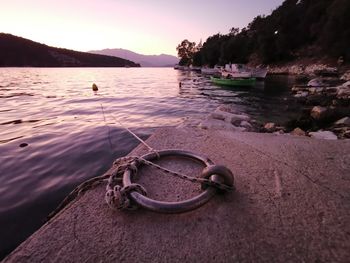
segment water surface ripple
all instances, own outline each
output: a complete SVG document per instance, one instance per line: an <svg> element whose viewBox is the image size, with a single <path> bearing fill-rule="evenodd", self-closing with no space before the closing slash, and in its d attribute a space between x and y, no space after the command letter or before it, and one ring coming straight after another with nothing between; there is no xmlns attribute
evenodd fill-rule
<svg viewBox="0 0 350 263"><path fill-rule="evenodd" d="M47 214L80 182L103 173L111 166L113 160L129 152L139 143L114 120L119 120L143 138L147 138L155 128L163 126L176 126L186 117L197 118L210 112L222 104L234 104L238 110L248 113L258 120L280 118L284 107L283 99L288 96L286 80L276 80L259 85L252 90L233 90L212 85L208 79L196 73L175 71L171 68L1 68L0 72L0 250L0 259L15 247L43 223ZM93 82L99 86L99 92L93 92L91 88Z"/></svg>

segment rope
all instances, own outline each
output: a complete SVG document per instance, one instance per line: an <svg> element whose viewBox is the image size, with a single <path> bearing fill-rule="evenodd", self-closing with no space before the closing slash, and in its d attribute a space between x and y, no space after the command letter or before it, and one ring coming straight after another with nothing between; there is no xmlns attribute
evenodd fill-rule
<svg viewBox="0 0 350 263"><path fill-rule="evenodd" d="M143 140L133 132L127 127L124 125L112 115L112 118L120 125L132 135L140 142L144 145L152 152L158 153L157 152L157 151L149 145Z"/></svg>
<svg viewBox="0 0 350 263"><path fill-rule="evenodd" d="M77 198L87 191L93 189L103 182L107 181L105 200L109 207L114 210L124 209L133 210L137 209L137 205L132 203L129 197L131 192L135 191L145 196L148 196L145 188L138 184L133 184L123 187L122 186L122 179L124 172L128 169L135 173L137 172L137 166L138 162L151 166L161 171L165 174L167 174L196 183L199 183L215 187L222 190L229 191L235 190L233 187L203 178L198 178L175 172L160 166L141 157L133 157L129 156L127 157L122 157L117 159L113 164L115 168L112 174L106 174L89 179L80 184L72 191L68 195L48 217L48 220L52 218L65 208L68 205ZM113 119L145 146L147 147L149 151L156 154L159 160L160 158L159 152L148 144L113 116L112 117ZM100 104L103 115L104 122L107 123L103 106L104 105Z"/></svg>
<svg viewBox="0 0 350 263"><path fill-rule="evenodd" d="M133 168L129 165L135 161L135 157L122 157L117 159L114 163L115 169L112 174L106 174L89 179L80 184L70 192L54 211L49 214L47 218L48 220L52 218L65 208L68 205L73 201L79 197L84 193L89 190L91 190L103 183L103 182L112 180L113 185L122 184L122 177L124 173L127 168ZM127 190L125 194L127 194L127 191L131 190Z"/></svg>

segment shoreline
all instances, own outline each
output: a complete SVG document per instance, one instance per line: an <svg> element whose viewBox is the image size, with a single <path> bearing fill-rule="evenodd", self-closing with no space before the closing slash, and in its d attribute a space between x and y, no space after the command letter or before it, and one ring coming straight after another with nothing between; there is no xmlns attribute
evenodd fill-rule
<svg viewBox="0 0 350 263"><path fill-rule="evenodd" d="M285 123L278 123L268 122L260 129L262 132L287 133L300 136L308 136L327 139L350 139L350 65L338 65L335 63L327 63L324 61L313 62L301 60L285 64L268 66L268 74L273 75L289 75L296 76L299 83L294 85L291 91L296 101L300 106L302 113L295 119L291 119Z"/></svg>
<svg viewBox="0 0 350 263"><path fill-rule="evenodd" d="M219 107L218 112L213 111L207 118L212 119L216 122L211 128L210 122L202 123L204 120L196 122L195 128L200 125L202 129L206 124L208 127L203 129L211 130L213 129L217 132L224 132L226 128L234 132L249 131L262 132L268 132L265 130L263 130L264 127L255 122L248 116L239 112L234 111L230 112L230 109L220 108ZM267 131L269 132L273 132L276 134L281 134L286 133L285 128L276 124L274 128L277 130L273 131ZM231 113L239 116L234 116L235 118L233 121ZM183 122L180 127L186 128L186 126ZM217 130L215 127L215 125L219 127Z"/></svg>

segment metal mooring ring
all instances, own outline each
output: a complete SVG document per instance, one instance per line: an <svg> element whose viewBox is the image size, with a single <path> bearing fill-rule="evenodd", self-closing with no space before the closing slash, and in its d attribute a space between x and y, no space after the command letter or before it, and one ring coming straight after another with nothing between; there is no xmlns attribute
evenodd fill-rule
<svg viewBox="0 0 350 263"><path fill-rule="evenodd" d="M161 213L180 213L190 211L195 209L203 205L210 200L213 195L217 192L217 189L213 187L209 187L193 198L178 202L167 202L154 200L147 197L137 192L131 192L130 195L131 200L140 206L148 210ZM160 157L173 156L179 156L188 158L201 163L206 167L213 165L212 161L208 159L187 151L177 150L163 150L156 153L150 153L141 157L149 161L159 159ZM131 176L133 172L131 169L126 169L123 176L123 185L126 186L132 184L131 180ZM213 175L213 181L218 180L217 175ZM134 162L135 166L140 166L140 163Z"/></svg>

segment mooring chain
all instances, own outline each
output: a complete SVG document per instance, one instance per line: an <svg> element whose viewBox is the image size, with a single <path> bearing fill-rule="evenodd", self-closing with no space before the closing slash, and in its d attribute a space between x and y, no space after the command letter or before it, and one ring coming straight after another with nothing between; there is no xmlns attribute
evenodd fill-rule
<svg viewBox="0 0 350 263"><path fill-rule="evenodd" d="M138 159L142 162L159 170L160 170L166 174L167 174L186 180L195 183L199 183L204 184L208 186L212 186L225 191L230 191L234 190L234 187L230 186L217 182L208 179L202 178L193 177L177 172L172 171L166 168L160 166L152 162L151 162L139 157Z"/></svg>
<svg viewBox="0 0 350 263"><path fill-rule="evenodd" d="M234 190L234 187L218 182L213 181L209 179L192 177L181 173L172 171L166 168L160 166L143 158L130 156L131 157L123 157L118 159L114 162L115 170L110 176L107 183L106 190L105 199L107 203L113 210L120 209L124 209L133 210L138 207L131 203L129 196L131 192L135 191L147 197L147 191L140 185L135 183L124 187L121 186L122 182L122 177L126 169L130 169L134 175L137 171L137 165L142 164L148 165L157 169L164 173L195 183L200 183L206 186L211 186L224 191L230 191Z"/></svg>

